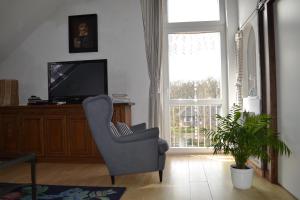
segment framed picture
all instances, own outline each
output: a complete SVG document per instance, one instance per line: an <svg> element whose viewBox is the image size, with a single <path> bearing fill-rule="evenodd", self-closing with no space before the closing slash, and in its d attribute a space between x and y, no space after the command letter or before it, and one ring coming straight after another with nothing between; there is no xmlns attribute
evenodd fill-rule
<svg viewBox="0 0 300 200"><path fill-rule="evenodd" d="M87 15L83 15L69 16L68 21L69 19L69 51L70 53L91 52L97 52L98 50L98 32L97 27L98 29L97 20L97 14L89 14Z"/></svg>

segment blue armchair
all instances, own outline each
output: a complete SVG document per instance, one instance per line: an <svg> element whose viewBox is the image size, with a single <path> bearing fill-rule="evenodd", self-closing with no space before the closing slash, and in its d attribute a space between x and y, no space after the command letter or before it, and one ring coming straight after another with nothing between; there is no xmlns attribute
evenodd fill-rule
<svg viewBox="0 0 300 200"><path fill-rule="evenodd" d="M166 154L165 154L168 149L168 144L163 140L159 138L159 129L157 128L146 129L146 125L142 124L131 127L133 134L121 136L115 136L110 129L110 122L112 118L113 110L113 105L110 97L104 95L100 95L95 97L89 97L83 101L83 106L88 123L92 133L93 137L98 149L101 153L104 160L108 168L112 183L113 185L115 181L115 176L136 173L155 171L159 171L160 182L162 181L163 171L165 164Z"/></svg>

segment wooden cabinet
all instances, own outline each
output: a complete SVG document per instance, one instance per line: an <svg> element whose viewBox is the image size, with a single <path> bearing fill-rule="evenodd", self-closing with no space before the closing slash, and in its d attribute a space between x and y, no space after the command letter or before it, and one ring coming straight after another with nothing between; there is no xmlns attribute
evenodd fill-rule
<svg viewBox="0 0 300 200"><path fill-rule="evenodd" d="M35 152L38 157L39 155L39 157L44 155L44 148L43 127L43 119L42 115L24 115L21 117L20 136L20 149L22 153L26 153Z"/></svg>
<svg viewBox="0 0 300 200"><path fill-rule="evenodd" d="M48 156L66 156L67 154L66 141L66 116L62 115L48 115L44 117L44 129L45 149L45 155Z"/></svg>
<svg viewBox="0 0 300 200"><path fill-rule="evenodd" d="M124 122L126 123L130 126L132 124L131 119L131 104L114 104L114 111L112 119L113 122Z"/></svg>
<svg viewBox="0 0 300 200"><path fill-rule="evenodd" d="M90 131L81 105L41 105L39 106L14 106L0 107L0 158L8 158L15 157L22 154L32 152L36 153L39 161L56 162L103 162L94 142ZM118 121L125 122L130 126L131 124L131 104L114 104L114 112L112 120L114 122Z"/></svg>
<svg viewBox="0 0 300 200"><path fill-rule="evenodd" d="M0 137L0 155L3 156L7 154L16 155L19 151L19 144L18 146L19 140L18 141L19 135L19 128L18 124L19 122L18 115L14 114L4 114L0 116L0 128L1 132Z"/></svg>
<svg viewBox="0 0 300 200"><path fill-rule="evenodd" d="M93 140L90 132L89 131L88 125L86 120L85 120L84 116L71 116L68 120L68 124L67 122L68 127L69 149L70 154L74 156L81 156L92 155L93 151Z"/></svg>

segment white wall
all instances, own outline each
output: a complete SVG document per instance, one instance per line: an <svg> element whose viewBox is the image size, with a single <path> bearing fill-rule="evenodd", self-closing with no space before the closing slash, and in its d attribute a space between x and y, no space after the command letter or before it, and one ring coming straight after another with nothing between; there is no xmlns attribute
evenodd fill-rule
<svg viewBox="0 0 300 200"><path fill-rule="evenodd" d="M299 120L300 108L299 104L300 100L300 95L299 91L300 79L299 77L300 73L299 61L300 45L299 34L300 36L300 15L299 11L300 5L300 0L278 0L275 6L275 20L276 46L277 68L278 107L279 132L281 133L281 137L288 145L291 149L293 153L290 158L284 157L279 157L279 183L293 194L300 199L300 192L299 188L300 184L300 173L299 169L300 165L300 137Z"/></svg>
<svg viewBox="0 0 300 200"><path fill-rule="evenodd" d="M236 61L236 56L235 51L236 53L235 44L235 34L238 29L238 5L237 0L226 0L226 21L227 23L226 28L227 50L227 54L228 76L228 100L229 108L235 103L236 97L236 85L235 87L237 73L236 75L237 70Z"/></svg>
<svg viewBox="0 0 300 200"><path fill-rule="evenodd" d="M279 157L279 169L278 173L279 177L279 183L299 199L300 197L300 193L299 189L300 181L300 174L299 170L300 162L300 137L299 122L300 106L298 105L300 101L299 87L300 83L299 74L300 74L299 61L300 43L299 37L300 33L300 27L299 23L300 19L300 15L299 11L300 5L300 0L278 0L275 6L275 18L276 48L277 70L278 114L278 129L281 135L281 137L291 149L293 153L291 157L287 158L287 156ZM239 25L243 24L246 19L256 7L256 0L239 0Z"/></svg>
<svg viewBox="0 0 300 200"><path fill-rule="evenodd" d="M239 20L239 26L240 26L244 23L254 10L256 7L258 0L238 0Z"/></svg>
<svg viewBox="0 0 300 200"><path fill-rule="evenodd" d="M11 78L19 80L19 87L20 103L25 104L29 96L33 94L39 96L44 99L48 99L47 90L47 62L59 61L80 60L108 58L108 86L109 94L116 93L127 93L136 104L133 108L133 123L146 122L148 118L148 95L149 81L146 62L144 39L141 14L139 0L73 0L68 1L39 26L4 60L0 64L0 78ZM70 54L68 48L68 15L91 14L98 13L98 26L99 52L95 53L78 53ZM35 9L34 6L30 9Z"/></svg>

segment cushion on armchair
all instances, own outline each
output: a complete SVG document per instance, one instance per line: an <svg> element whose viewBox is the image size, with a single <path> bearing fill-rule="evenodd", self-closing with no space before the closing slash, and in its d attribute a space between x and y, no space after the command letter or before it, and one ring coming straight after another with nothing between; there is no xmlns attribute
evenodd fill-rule
<svg viewBox="0 0 300 200"><path fill-rule="evenodd" d="M158 149L160 154L164 154L169 148L168 143L163 139L159 138L158 141Z"/></svg>
<svg viewBox="0 0 300 200"><path fill-rule="evenodd" d="M119 122L118 121L116 125L118 130L120 134L120 135L124 136L122 135L129 135L133 133L133 131L128 127L126 123Z"/></svg>
<svg viewBox="0 0 300 200"><path fill-rule="evenodd" d="M114 136L115 134L116 137L120 137L121 135L118 130L115 126L114 123L110 122L110 128Z"/></svg>

